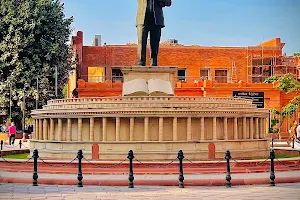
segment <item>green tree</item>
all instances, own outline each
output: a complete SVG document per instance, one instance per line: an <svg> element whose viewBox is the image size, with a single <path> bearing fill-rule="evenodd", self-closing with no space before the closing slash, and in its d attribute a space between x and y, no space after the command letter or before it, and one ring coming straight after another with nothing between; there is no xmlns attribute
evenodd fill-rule
<svg viewBox="0 0 300 200"><path fill-rule="evenodd" d="M73 18L66 18L64 14L64 8L62 3L58 0L0 0L0 109L9 115L9 105L11 102L12 108L12 116L13 120L21 119L21 105L25 102L26 117L30 115L30 111L35 108L35 100L38 99L39 103L39 108L45 104L48 99L55 98L55 69L57 66L58 72L58 98L63 98L62 89L67 80L69 73L72 68L70 49L68 42L71 31L71 25ZM37 91L37 78L39 83L39 87ZM13 99L9 103L10 94Z"/></svg>
<svg viewBox="0 0 300 200"><path fill-rule="evenodd" d="M294 53L293 56L295 56L296 58L296 56L300 57L300 53Z"/></svg>
<svg viewBox="0 0 300 200"><path fill-rule="evenodd" d="M270 134L278 131L273 128L278 124L282 124L285 119L288 118L292 118L294 113L298 110L299 110L300 104L300 96L297 96L292 99L289 103L282 107L280 111L273 108L271 110L272 115L271 122L271 129L269 130ZM265 80L265 83L272 83L276 81L279 83L274 88L278 88L287 94L291 93L291 92L300 90L300 84L295 78L293 74L286 74L280 77L276 76L272 76ZM281 120L277 119L281 117Z"/></svg>
<svg viewBox="0 0 300 200"><path fill-rule="evenodd" d="M288 73L289 74L284 74L284 75L280 77L276 76L272 76L268 78L263 82L268 83L274 83L272 82L276 81L279 83L274 87L277 88L278 88L285 92L287 94L288 94L296 90L300 90L300 83L295 79L295 75Z"/></svg>

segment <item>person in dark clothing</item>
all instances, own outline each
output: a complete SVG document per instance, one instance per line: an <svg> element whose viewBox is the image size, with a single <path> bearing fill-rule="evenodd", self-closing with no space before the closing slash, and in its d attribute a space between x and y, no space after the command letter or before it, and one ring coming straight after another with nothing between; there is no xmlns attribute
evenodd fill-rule
<svg viewBox="0 0 300 200"><path fill-rule="evenodd" d="M76 87L72 92L72 98L78 98L78 90L77 92Z"/></svg>

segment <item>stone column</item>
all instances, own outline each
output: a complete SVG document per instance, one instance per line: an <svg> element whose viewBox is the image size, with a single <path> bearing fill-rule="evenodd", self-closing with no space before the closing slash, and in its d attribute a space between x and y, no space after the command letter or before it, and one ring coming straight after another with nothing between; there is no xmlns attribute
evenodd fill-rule
<svg viewBox="0 0 300 200"><path fill-rule="evenodd" d="M39 125L39 140L43 140L43 129L42 124L43 126L42 122L42 118L41 120L40 118L38 123Z"/></svg>
<svg viewBox="0 0 300 200"><path fill-rule="evenodd" d="M265 139L266 137L266 118L262 118L263 123L262 121L263 125L262 136L262 139Z"/></svg>
<svg viewBox="0 0 300 200"><path fill-rule="evenodd" d="M44 140L48 140L48 124L47 119L43 119L43 138Z"/></svg>
<svg viewBox="0 0 300 200"><path fill-rule="evenodd" d="M247 139L247 120L246 122L247 118L245 117L243 117L243 138L241 139Z"/></svg>
<svg viewBox="0 0 300 200"><path fill-rule="evenodd" d="M107 141L107 118L105 117L102 118L103 122L102 120L103 124L102 122L103 126L102 127L103 129L103 138L102 136L103 140L102 138L103 141Z"/></svg>
<svg viewBox="0 0 300 200"><path fill-rule="evenodd" d="M187 120L187 140L190 141L192 140L191 123L191 117L188 117Z"/></svg>
<svg viewBox="0 0 300 200"><path fill-rule="evenodd" d="M260 124L259 138L260 139L264 138L263 137L264 132L263 128L264 130L264 124L263 126L264 120L263 119L265 118L259 118Z"/></svg>
<svg viewBox="0 0 300 200"><path fill-rule="evenodd" d="M213 128L212 126L213 130L212 128L213 132L213 140L217 140L217 136L216 123L216 117L213 117Z"/></svg>
<svg viewBox="0 0 300 200"><path fill-rule="evenodd" d="M134 117L130 117L130 133L129 138L130 136L129 140L131 141L134 141L134 125L135 121ZM145 130L144 132L144 137L145 135ZM148 126L147 127L148 129Z"/></svg>
<svg viewBox="0 0 300 200"><path fill-rule="evenodd" d="M63 141L62 134L62 120L60 117L58 120L58 141Z"/></svg>
<svg viewBox="0 0 300 200"><path fill-rule="evenodd" d="M228 122L227 117L224 117L223 125L224 133L224 140L228 140L228 131L227 124Z"/></svg>
<svg viewBox="0 0 300 200"><path fill-rule="evenodd" d="M163 141L163 117L159 117L159 141Z"/></svg>
<svg viewBox="0 0 300 200"><path fill-rule="evenodd" d="M173 141L177 141L178 139L178 129L177 125L178 121L177 117L174 117L173 120Z"/></svg>
<svg viewBox="0 0 300 200"><path fill-rule="evenodd" d="M71 141L72 139L72 123L70 122L72 122L70 118L68 118L67 121L67 134L66 141Z"/></svg>
<svg viewBox="0 0 300 200"><path fill-rule="evenodd" d="M120 140L120 117L116 117L116 139L115 137L116 141L118 141Z"/></svg>
<svg viewBox="0 0 300 200"><path fill-rule="evenodd" d="M200 120L200 140L205 140L204 129L204 125L205 127L204 122L204 117L201 117Z"/></svg>
<svg viewBox="0 0 300 200"><path fill-rule="evenodd" d="M149 117L145 117L144 120L144 141L149 141Z"/></svg>
<svg viewBox="0 0 300 200"><path fill-rule="evenodd" d="M55 132L54 127L54 119L52 118L50 118L50 141L54 141L55 139L55 135L54 130Z"/></svg>
<svg viewBox="0 0 300 200"><path fill-rule="evenodd" d="M259 139L259 118L256 117L255 120L255 139Z"/></svg>
<svg viewBox="0 0 300 200"><path fill-rule="evenodd" d="M94 117L90 117L90 128L89 133L90 131L89 135L89 139L92 143L94 140Z"/></svg>
<svg viewBox="0 0 300 200"><path fill-rule="evenodd" d="M254 134L253 129L254 128L253 125L254 127L253 121L253 117L250 117L250 139L253 139L254 137L253 132Z"/></svg>
<svg viewBox="0 0 300 200"><path fill-rule="evenodd" d="M238 140L238 118L236 117L234 117L234 140Z"/></svg>
<svg viewBox="0 0 300 200"><path fill-rule="evenodd" d="M78 141L82 141L82 118L78 118L78 134L77 132L78 136Z"/></svg>
<svg viewBox="0 0 300 200"><path fill-rule="evenodd" d="M34 139L38 140L38 121L36 118L34 121Z"/></svg>

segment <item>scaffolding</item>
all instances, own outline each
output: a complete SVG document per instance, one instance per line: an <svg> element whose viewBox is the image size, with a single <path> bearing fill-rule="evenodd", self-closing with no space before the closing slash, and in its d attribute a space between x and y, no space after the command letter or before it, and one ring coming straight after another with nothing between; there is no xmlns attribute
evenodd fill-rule
<svg viewBox="0 0 300 200"><path fill-rule="evenodd" d="M288 56L276 55L274 52L275 49L273 47L273 51L272 56L264 56L264 51L266 47L248 47L247 50L247 82L250 83L263 83L268 77L276 75L277 76L281 76L288 73L293 74L296 80L300 81L300 66L299 62L297 58L293 56ZM259 54L253 54L251 50L256 50L257 52L257 48L261 48L261 53ZM251 53L248 52L251 51Z"/></svg>

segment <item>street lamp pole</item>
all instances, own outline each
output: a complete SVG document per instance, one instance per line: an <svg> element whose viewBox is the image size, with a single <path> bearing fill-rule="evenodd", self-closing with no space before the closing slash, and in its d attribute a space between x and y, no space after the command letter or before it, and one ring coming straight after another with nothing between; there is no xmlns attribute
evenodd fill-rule
<svg viewBox="0 0 300 200"><path fill-rule="evenodd" d="M36 105L36 109L38 109L38 105L39 91L39 80L37 77L37 83L36 88L37 86L37 92Z"/></svg>
<svg viewBox="0 0 300 200"><path fill-rule="evenodd" d="M10 87L10 93L9 104L10 108L9 106L10 110L9 115L10 120L11 120L12 114L11 101L11 94L12 92L11 88L11 84Z"/></svg>
<svg viewBox="0 0 300 200"><path fill-rule="evenodd" d="M25 106L26 108L25 103L25 91L24 89L23 103L23 120L22 118L23 124L23 134L25 131Z"/></svg>
<svg viewBox="0 0 300 200"><path fill-rule="evenodd" d="M57 96L57 91L58 77L58 70L56 65L55 68L55 99L57 99L58 94Z"/></svg>

